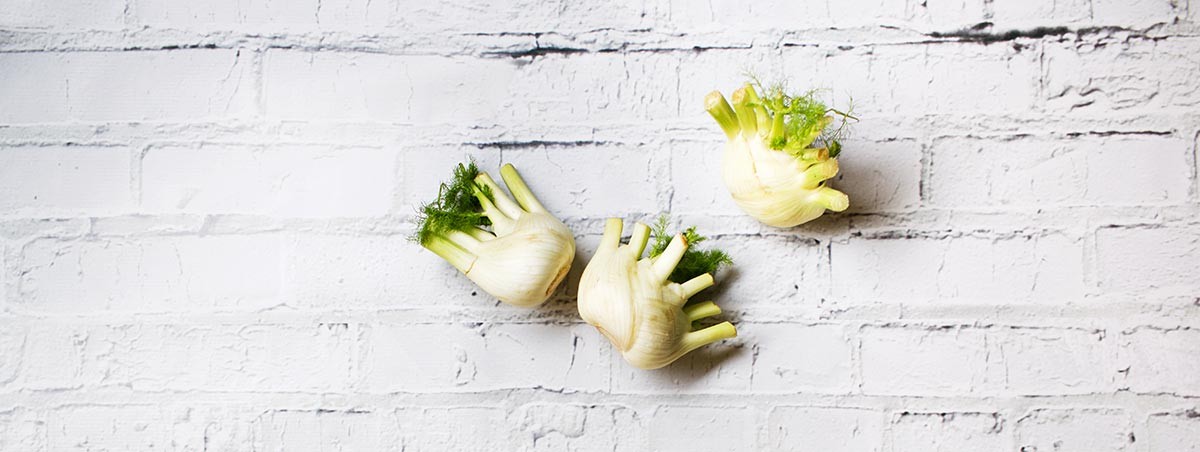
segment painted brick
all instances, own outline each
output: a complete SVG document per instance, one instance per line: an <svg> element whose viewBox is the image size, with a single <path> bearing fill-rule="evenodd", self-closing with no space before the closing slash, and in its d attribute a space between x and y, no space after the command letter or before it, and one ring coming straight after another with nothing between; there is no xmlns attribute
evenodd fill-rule
<svg viewBox="0 0 1200 452"><path fill-rule="evenodd" d="M1111 343L1102 332L1072 329L1002 328L908 327L900 330L887 326L863 328L861 352L864 392L895 395L1006 394L1033 395L1056 394L1088 394L1112 390L1117 370Z"/></svg>
<svg viewBox="0 0 1200 452"><path fill-rule="evenodd" d="M185 311L260 307L276 303L280 284L280 238L272 235L168 237L137 239L105 239L78 241L38 240L27 245L22 252L19 308L37 312L77 314L106 311L142 312L147 311Z"/></svg>
<svg viewBox="0 0 1200 452"><path fill-rule="evenodd" d="M972 138L951 138L935 140L932 150L932 169L928 187L931 205L952 208L1007 207L1044 208L1058 206L1088 206L1181 204L1188 199L1191 172L1188 168L1189 143L1174 136L1135 135L1097 138L1081 137L1054 139L1020 137L1006 140L992 140ZM989 165L978 165L979 159L988 159Z"/></svg>
<svg viewBox="0 0 1200 452"><path fill-rule="evenodd" d="M36 451L46 450L46 442L45 421L41 418L40 413L27 409L19 408L10 410L0 410L0 450L13 450Z"/></svg>
<svg viewBox="0 0 1200 452"><path fill-rule="evenodd" d="M1047 409L1034 410L1016 421L1017 447L1028 450L1053 450L1065 452L1101 452L1134 450L1134 437L1128 416L1122 410L1095 408L1069 409Z"/></svg>
<svg viewBox="0 0 1200 452"><path fill-rule="evenodd" d="M399 428L392 415L359 410L326 410L275 410L265 413L254 421L255 450L284 452L302 443L307 450L325 452L349 450L400 451Z"/></svg>
<svg viewBox="0 0 1200 452"><path fill-rule="evenodd" d="M267 52L263 68L265 113L268 117L281 119L368 120L411 123L472 122L492 117L504 107L516 66L503 60L481 60L466 58L434 56L400 56L276 50ZM449 98L466 100L450 102Z"/></svg>
<svg viewBox="0 0 1200 452"><path fill-rule="evenodd" d="M708 126L711 132L700 138L711 138L723 142L725 137L719 126L704 109L704 97L712 91L719 91L727 99L731 98L732 92L749 81L750 73L763 78L774 77L781 72L779 50L775 48L726 49L718 48L685 53L679 56L678 69L678 93L679 97L678 114L681 119L689 119ZM748 5L728 2L730 6L743 10L756 9L763 3ZM721 147L713 147L708 154L720 161ZM727 15L719 20L729 25L735 18ZM713 8L721 8L723 2L713 3ZM789 5L782 8L793 8L799 5Z"/></svg>
<svg viewBox="0 0 1200 452"><path fill-rule="evenodd" d="M989 351L987 355L992 374L988 377L997 383L997 389L1002 387L1005 392L1027 395L1048 395L1102 393L1112 390L1118 368L1114 351L1114 342L1104 331L1023 328L989 330L987 337Z"/></svg>
<svg viewBox="0 0 1200 452"><path fill-rule="evenodd" d="M1047 46L1045 53L1045 92L1047 96L1047 106L1054 111L1082 111L1104 112L1134 109L1147 109L1181 107L1191 107L1200 103L1200 92L1194 89L1200 81L1200 76L1193 70L1200 62L1200 58L1195 51L1196 43L1194 39L1159 41L1133 40L1122 44L1101 46L1082 44L1073 47L1069 44ZM1126 2L1121 5L1132 5Z"/></svg>
<svg viewBox="0 0 1200 452"><path fill-rule="evenodd" d="M1154 291L1189 294L1194 293L1200 285L1200 241L1200 229L1193 227L1109 227L1098 229L1096 237L1096 256L1099 288L1106 291L1127 291L1131 292Z"/></svg>
<svg viewBox="0 0 1200 452"><path fill-rule="evenodd" d="M661 193L668 184L661 175L667 172L666 163L659 155L659 150L652 146L614 145L577 147L540 146L526 149L504 150L503 161L517 166L530 188L546 208L560 218L575 217L605 218L610 217L627 217L635 213L656 214L666 209L667 201ZM574 156L579 152L586 152L590 159L579 159ZM490 172L497 178L498 170Z"/></svg>
<svg viewBox="0 0 1200 452"><path fill-rule="evenodd" d="M862 330L861 349L863 392L870 394L910 394L929 395L970 393L977 392L986 387L988 377L985 332L974 328L912 329L897 330L885 327L867 327Z"/></svg>
<svg viewBox="0 0 1200 452"><path fill-rule="evenodd" d="M744 448L755 443L756 430L752 412L747 409L736 407L681 406L664 406L657 409L647 422L649 434L648 440L649 448L642 450L669 451L689 451L706 449L723 450L735 450ZM713 432L723 432L720 436Z"/></svg>
<svg viewBox="0 0 1200 452"><path fill-rule="evenodd" d="M1182 412L1172 413L1155 413L1149 417L1147 429L1149 446L1149 452L1193 452L1200 451L1200 414L1195 410L1187 410Z"/></svg>
<svg viewBox="0 0 1200 452"><path fill-rule="evenodd" d="M997 30L1029 29L1041 26L1059 26L1065 24L1086 24L1091 22L1091 0L1067 0L1052 2L1045 2L1034 0L1015 0L996 3L991 3L992 13L991 21Z"/></svg>
<svg viewBox="0 0 1200 452"><path fill-rule="evenodd" d="M0 53L0 123L139 121L195 121L245 116L253 110L253 96L247 56L236 50L187 49L169 51Z"/></svg>
<svg viewBox="0 0 1200 452"><path fill-rule="evenodd" d="M872 141L859 140L852 138L843 143L843 151L839 157L839 174L830 185L846 193L850 199L849 213L862 213L911 211L920 205L921 167L922 150L920 145L912 140ZM867 125L855 125L857 129Z"/></svg>
<svg viewBox="0 0 1200 452"><path fill-rule="evenodd" d="M322 235L303 234L290 237L286 243L286 266L284 272L285 299L288 304L305 309L384 309L423 306L465 306L479 308L493 306L498 302L472 283L469 279L433 253L399 235L378 236Z"/></svg>
<svg viewBox="0 0 1200 452"><path fill-rule="evenodd" d="M606 340L590 326L583 324L572 326L541 324L399 324L371 325L363 346L363 384L370 392L449 392L480 391L519 388L542 388L581 391L608 387L607 353L610 347Z"/></svg>
<svg viewBox="0 0 1200 452"><path fill-rule="evenodd" d="M730 268L718 271L717 277L718 286L709 293L696 294L697 300L702 301L710 298L724 309L731 310L748 309L757 305L784 305L796 308L807 305L814 306L820 303L828 292L824 247L813 240L791 236L761 236L754 240L744 240L732 237L713 238L700 246L722 249L730 255L734 262ZM782 268L786 268L787 272L778 272Z"/></svg>
<svg viewBox="0 0 1200 452"><path fill-rule="evenodd" d="M0 210L6 214L37 218L57 216L98 215L130 212L134 199L130 180L132 155L126 148L55 146L51 147L0 147Z"/></svg>
<svg viewBox="0 0 1200 452"><path fill-rule="evenodd" d="M508 94L514 102L505 109L506 121L524 125L531 124L577 123L592 126L608 123L652 123L681 115L696 118L707 114L702 111L681 110L678 90L680 81L675 71L682 69L679 59L670 53L646 52L631 53L606 52L571 55L548 55L520 66L519 73L514 75ZM694 105L703 99L687 99ZM542 112L554 112L548 116Z"/></svg>
<svg viewBox="0 0 1200 452"><path fill-rule="evenodd" d="M4 351L0 355L0 388L4 388L18 377L24 350L28 328L9 320L0 320L0 351Z"/></svg>
<svg viewBox="0 0 1200 452"><path fill-rule="evenodd" d="M329 29L342 30L365 26L374 29L398 28L423 32L444 31L480 31L482 26L502 31L522 30L542 31L574 26L583 21L596 22L602 19L597 14L608 14L612 24L638 23L640 11L633 1L621 8L604 8L573 5L566 8L540 9L528 2L501 0L483 3L448 2L435 5L413 4L397 1L337 0L306 0L298 2L270 1L247 3L228 1L198 5L138 0L136 8L136 22L146 26L203 30L209 29L294 30ZM444 17L456 17L457 21L446 21Z"/></svg>
<svg viewBox="0 0 1200 452"><path fill-rule="evenodd" d="M820 18L827 17L824 10L815 15L813 9L799 3L776 0L745 4L730 0L711 3L707 8L698 8L692 3L682 0L668 0L667 11L663 26L684 30L695 29L709 31L718 31L730 29L741 30L770 30L782 28L802 27L813 24Z"/></svg>
<svg viewBox="0 0 1200 452"><path fill-rule="evenodd" d="M233 1L214 1L203 5L177 2L162 2L146 0L132 0L135 23L145 26L169 28L200 29L227 28L233 26L275 25L271 28L288 29L306 25L316 25L320 18L319 14L321 2L317 0L287 1L271 0L249 3ZM331 4L350 4L355 2L347 1L339 2L331 0Z"/></svg>
<svg viewBox="0 0 1200 452"><path fill-rule="evenodd" d="M243 405L208 402L204 404L195 403L177 408L182 413L175 418L176 437L187 435L196 435L203 439L201 447L206 447L210 450L245 450L260 446L255 441L254 420L264 412Z"/></svg>
<svg viewBox="0 0 1200 452"><path fill-rule="evenodd" d="M369 149L331 149L304 147L298 149L203 146L198 148L168 147L151 149L142 160L142 209L154 213L244 213L307 217L366 217L386 215L392 209L397 159L395 152Z"/></svg>
<svg viewBox="0 0 1200 452"><path fill-rule="evenodd" d="M420 124L465 123L535 124L564 122L597 123L619 121L627 123L642 119L675 116L677 108L675 79L665 80L650 75L674 69L678 62L665 56L636 54L592 53L566 57L551 55L521 65L509 59L323 52L268 51L264 65L265 107L269 118L346 121L379 121ZM578 73L576 77L562 78L564 72ZM539 113L554 110L551 118Z"/></svg>
<svg viewBox="0 0 1200 452"><path fill-rule="evenodd" d="M651 24L648 17L653 17L654 2L646 2L627 0L598 3L565 4L550 8L535 0L488 0L484 1L454 0L437 5L430 4L414 5L400 16L403 26L419 29L479 32L555 32L567 30L590 31L600 29L626 30L643 28ZM410 4L397 1L402 9L409 8ZM447 15L458 18L454 21L443 20Z"/></svg>
<svg viewBox="0 0 1200 452"><path fill-rule="evenodd" d="M837 299L858 303L886 300L893 303L930 304L947 302L978 303L1064 303L1083 295L1083 252L1081 243L1063 235L1051 233L1046 235L1017 236L994 239L967 236L946 238L931 236L884 235L877 238L857 237L832 242L831 252L832 292Z"/></svg>
<svg viewBox="0 0 1200 452"><path fill-rule="evenodd" d="M930 27L952 29L977 23L984 18L984 2L977 0L933 1L912 5L876 0L859 0L820 4L803 4L775 0L748 4L731 1L716 1L701 9L686 1L670 0L662 26L673 29L707 31L778 31L832 27L854 27L871 26L881 23L901 23L925 28Z"/></svg>
<svg viewBox="0 0 1200 452"><path fill-rule="evenodd" d="M199 326L155 325L117 325L92 327L71 331L83 344L80 379L94 385L119 385L138 391L239 391L332 392L343 391L349 386L353 342L359 333L358 325L323 323L307 325L258 324Z"/></svg>
<svg viewBox="0 0 1200 452"><path fill-rule="evenodd" d="M811 325L780 323L776 324L753 324L739 323L739 335L755 345L754 373L752 389L756 392L806 392L849 393L858 388L854 381L853 346L849 333L844 326L836 325Z"/></svg>
<svg viewBox="0 0 1200 452"><path fill-rule="evenodd" d="M1015 50L1012 46L984 46L942 43L919 46L864 46L844 51L810 47L788 47L783 50L783 72L792 80L805 80L808 87L828 89L844 107L847 96L852 96L856 111L864 115L907 114L917 111L946 113L955 112L985 112L1026 111L1038 103L1038 61L1036 52Z"/></svg>
<svg viewBox="0 0 1200 452"><path fill-rule="evenodd" d="M15 337L9 340L20 341L9 344L22 346L11 350L21 353L14 358L19 359L18 382L21 387L37 390L62 390L82 387L84 360L84 348L87 335L78 331L65 330L60 327L47 326L47 327L16 329L15 334L25 333L23 338Z"/></svg>
<svg viewBox="0 0 1200 452"><path fill-rule="evenodd" d="M157 422L160 412L153 406L134 406L120 407L99 407L87 406L55 411L47 421L48 432L47 441L50 448L57 450L86 450L90 448L102 450L108 449L123 450L161 448L169 444L169 426L165 423Z"/></svg>
<svg viewBox="0 0 1200 452"><path fill-rule="evenodd" d="M539 451L588 450L625 452L642 450L639 445L645 444L648 433L642 427L642 421L634 410L620 405L572 405L541 403L523 405L511 416L510 423L515 423L515 430L518 436L516 446L522 450Z"/></svg>
<svg viewBox="0 0 1200 452"><path fill-rule="evenodd" d="M947 452L967 450L988 451L1012 451L1012 441L1003 418L997 413L961 412L940 413L920 412L902 412L893 418L890 428L889 452L913 451L918 452Z"/></svg>
<svg viewBox="0 0 1200 452"><path fill-rule="evenodd" d="M1164 330L1146 327L1120 333L1123 366L1128 366L1127 383L1131 391L1149 393L1172 393L1191 396L1200 395L1200 331L1193 329Z"/></svg>
<svg viewBox="0 0 1200 452"><path fill-rule="evenodd" d="M937 29L948 30L973 26L986 19L990 12L991 3L983 0L934 0L906 6L906 10L911 20L918 24ZM841 12L848 15L854 14L855 9L847 8Z"/></svg>
<svg viewBox="0 0 1200 452"><path fill-rule="evenodd" d="M130 404L121 406L101 406L85 405L64 407L51 412L47 417L46 426L48 450L149 450L167 448L189 449L202 448L204 437L183 429L177 429L176 423L184 413L151 405Z"/></svg>
<svg viewBox="0 0 1200 452"><path fill-rule="evenodd" d="M346 0L165 2L146 0L0 1L0 450L479 450L853 450L1154 451L1195 449L1198 387L1196 207L1197 2L1174 0L975 0L693 3L669 0L547 4L533 0ZM574 312L579 276L595 249L603 217L647 221L668 210L679 225L696 225L738 262L696 300L717 300L740 336L708 346L654 373L636 370ZM765 228L733 206L720 179L721 133L700 104L713 89L729 94L748 73L798 89L817 88L839 109L853 103L858 116L832 184L851 196L851 210L796 229ZM539 197L577 233L577 261L558 297L539 309L517 309L491 299L438 257L405 239L414 207L433 198L454 164L470 158L495 176L502 162L515 162Z"/></svg>
<svg viewBox="0 0 1200 452"><path fill-rule="evenodd" d="M76 450L100 451L119 450L249 450L253 447L249 416L238 408L214 406L207 404L192 404L192 406L127 403L118 405L82 404L65 405L54 409L45 414L45 422L37 421L44 430L44 448L22 449L59 451Z"/></svg>
<svg viewBox="0 0 1200 452"><path fill-rule="evenodd" d="M32 123L60 121L68 118L69 107L67 98L68 90L68 78L64 69L68 63L68 58L58 54L29 53L0 53L0 123Z"/></svg>
<svg viewBox="0 0 1200 452"><path fill-rule="evenodd" d="M1131 1L1109 0L1091 0L1091 11L1094 23L1102 25L1131 25L1137 28L1148 28L1153 25L1173 23L1176 19L1182 17L1187 9L1183 2L1168 0L1137 0Z"/></svg>
<svg viewBox="0 0 1200 452"><path fill-rule="evenodd" d="M52 2L43 2L35 0L1 0L0 5L0 27L26 29L118 29L124 26L124 18L125 2L118 0L75 0Z"/></svg>
<svg viewBox="0 0 1200 452"><path fill-rule="evenodd" d="M508 432L504 428L504 411L498 408L482 406L478 407L462 406L464 407L405 407L396 411L395 416L401 437L400 450L417 452L452 450L475 451L492 450L509 442Z"/></svg>
<svg viewBox="0 0 1200 452"><path fill-rule="evenodd" d="M771 450L819 450L832 452L843 451L855 451L870 452L882 450L884 414L873 410L852 408L800 407L781 406L771 410L768 421Z"/></svg>
<svg viewBox="0 0 1200 452"><path fill-rule="evenodd" d="M9 247L1 237L0 240L0 288L8 288L8 283L10 270L8 265L10 260L8 256L9 252ZM0 290L0 313L8 312L7 303L8 289ZM3 371L0 371L0 375L3 375ZM0 365L0 369L2 369L3 365ZM0 377L0 381L2 381L3 377Z"/></svg>
<svg viewBox="0 0 1200 452"><path fill-rule="evenodd" d="M610 2L603 5L566 5L549 9L529 0L494 0L475 2L460 0L434 4L411 3L398 0L308 0L293 2L271 0L252 3L229 1L212 2L204 6L136 0L136 22L147 26L205 30L214 29L287 30L334 29L341 30L364 26L374 29L395 28L420 32L507 32L522 31L533 32L583 30L598 28L635 28L647 24L645 5L641 2Z"/></svg>

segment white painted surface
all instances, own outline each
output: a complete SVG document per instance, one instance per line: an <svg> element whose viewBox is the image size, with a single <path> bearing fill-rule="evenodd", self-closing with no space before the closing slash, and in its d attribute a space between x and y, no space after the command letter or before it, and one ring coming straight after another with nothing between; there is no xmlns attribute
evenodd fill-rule
<svg viewBox="0 0 1200 452"><path fill-rule="evenodd" d="M460 450L1183 451L1200 448L1200 212L1195 163L1200 120L1200 31L1195 0L737 2L637 1L602 2L338 0L280 1L0 0L0 451L201 450L221 451ZM662 210L699 227L739 262L710 292L742 334L652 373L630 368L574 311L575 282L609 215L647 221ZM763 227L739 213L719 183L720 132L699 106L704 93L735 88L747 68L854 100L862 119L846 146L837 186L851 195L852 210L789 231ZM577 231L580 252L575 268L556 300L535 311L500 306L430 253L405 241L414 204L433 195L452 165L469 155L494 172L501 163L516 163L545 204ZM960 33L987 21L974 38Z"/></svg>

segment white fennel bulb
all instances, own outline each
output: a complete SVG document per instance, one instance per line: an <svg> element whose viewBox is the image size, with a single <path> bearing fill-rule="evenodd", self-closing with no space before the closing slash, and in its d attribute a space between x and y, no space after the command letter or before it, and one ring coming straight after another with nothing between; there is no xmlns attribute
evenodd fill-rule
<svg viewBox="0 0 1200 452"><path fill-rule="evenodd" d="M651 232L647 224L635 223L629 244L620 244L623 223L621 219L611 218L607 222L599 249L584 270L579 287L578 308L582 318L601 332L632 366L644 369L655 369L668 365L687 353L712 342L736 336L736 329L728 321L703 328L698 321L718 314L722 311L711 301L686 305L690 297L713 284L712 272L720 266L732 262L726 254L717 250L689 250L689 238L693 245L703 239L692 229L672 237L665 235L666 218L661 219L655 233L656 243L648 257L642 257Z"/></svg>
<svg viewBox="0 0 1200 452"><path fill-rule="evenodd" d="M849 199L845 194L828 186L828 180L836 175L839 169L837 157L841 148L838 138L842 136L847 119L856 119L851 115L827 107L816 99L814 92L799 96L789 96L779 87L768 90L766 98L760 98L752 85L748 84L732 93L732 107L719 92L713 91L705 99L706 109L720 125L728 138L722 158L722 175L725 184L735 202L743 211L767 225L778 227L791 227L816 219L827 210L839 212L849 207ZM841 124L835 129L826 131L835 116L841 117Z"/></svg>
<svg viewBox="0 0 1200 452"><path fill-rule="evenodd" d="M574 258L575 246L573 234L566 226L543 207L511 164L502 166L501 176L514 198L509 198L494 180L473 163L456 166L452 182L441 184L437 200L422 206L415 240L447 261L487 293L508 304L524 307L537 306L549 299L566 275Z"/></svg>

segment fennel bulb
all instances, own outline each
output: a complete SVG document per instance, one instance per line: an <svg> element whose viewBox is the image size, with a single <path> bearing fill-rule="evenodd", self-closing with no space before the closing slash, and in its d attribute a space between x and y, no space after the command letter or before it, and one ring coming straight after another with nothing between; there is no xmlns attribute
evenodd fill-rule
<svg viewBox="0 0 1200 452"><path fill-rule="evenodd" d="M620 245L623 222L616 217L607 220L600 247L585 269L579 287L578 308L582 318L595 327L612 343L629 363L639 368L652 369L664 367L687 353L712 342L736 336L736 329L728 321L702 328L697 321L719 314L721 310L711 301L685 306L687 299L713 284L712 272L731 261L725 253L715 250L700 251L689 249L689 241L692 245L704 239L691 230L671 237L665 234L666 218L660 219L655 233L656 243L648 257L642 257L651 232L650 227L640 223L635 224L628 244Z"/></svg>
<svg viewBox="0 0 1200 452"><path fill-rule="evenodd" d="M543 207L511 164L501 167L501 176L513 197L509 197L486 172L481 172L472 161L469 165L458 164L451 183L442 183L437 200L421 207L415 240L447 261L485 291L503 302L516 306L529 307L539 305L547 300L566 276L575 255L575 242L571 231Z"/></svg>
<svg viewBox="0 0 1200 452"><path fill-rule="evenodd" d="M791 227L816 219L827 210L839 212L849 207L849 199L845 194L828 186L827 181L838 173L838 155L842 149L838 139L844 134L846 119L857 119L850 115L827 107L815 98L815 91L799 96L786 95L780 86L769 89L765 98L760 98L752 85L746 84L732 94L732 107L717 90L706 96L705 107L722 128L728 138L722 160L722 175L725 184L735 202L744 212L770 226ZM825 131L834 121L834 114L843 120L837 129ZM817 141L820 147L812 147Z"/></svg>

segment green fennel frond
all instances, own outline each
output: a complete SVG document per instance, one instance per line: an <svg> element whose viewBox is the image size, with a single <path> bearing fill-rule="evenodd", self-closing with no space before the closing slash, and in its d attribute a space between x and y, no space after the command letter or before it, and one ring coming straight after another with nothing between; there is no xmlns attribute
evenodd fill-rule
<svg viewBox="0 0 1200 452"><path fill-rule="evenodd" d="M773 149L786 151L794 155L817 144L830 150L830 157L836 157L841 148L840 142L848 136L849 130L848 123L859 119L854 115L852 104L844 110L830 107L821 98L822 90L813 89L799 94L789 93L781 82L766 86L755 77L751 77L752 84L761 94L761 104L773 119L782 117L783 130L779 133L770 135L767 145ZM829 128L836 121L837 127Z"/></svg>
<svg viewBox="0 0 1200 452"><path fill-rule="evenodd" d="M732 265L733 261L727 253L716 249L699 249L695 246L707 239L696 232L696 228L692 226L685 230L683 234L688 243L688 247L679 263L668 279L677 283L682 283L706 273L714 274L723 266ZM657 220L652 228L654 242L650 249L650 257L656 257L666 249L674 235L667 233L669 219L667 215L661 215Z"/></svg>
<svg viewBox="0 0 1200 452"><path fill-rule="evenodd" d="M474 179L480 172L473 160L467 164L458 164L454 170L453 176L450 182L443 182L440 186L437 198L433 201L422 205L418 210L416 221L418 231L410 239L425 245L431 238L453 231L464 231L474 227L491 224L482 213L482 207L475 193L481 193L491 200L492 194L488 187L476 183Z"/></svg>

